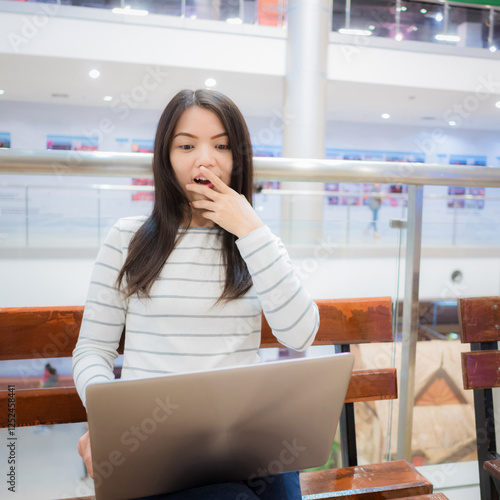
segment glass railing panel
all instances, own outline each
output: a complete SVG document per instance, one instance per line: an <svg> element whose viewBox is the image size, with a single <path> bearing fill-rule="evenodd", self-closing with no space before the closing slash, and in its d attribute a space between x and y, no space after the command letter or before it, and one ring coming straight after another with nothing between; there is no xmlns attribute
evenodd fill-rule
<svg viewBox="0 0 500 500"><path fill-rule="evenodd" d="M68 5L73 6L94 8L105 9L111 9L121 7L121 0L60 0L61 5ZM57 3L57 1L51 2L46 3Z"/></svg>
<svg viewBox="0 0 500 500"><path fill-rule="evenodd" d="M498 283L496 279L486 279L498 265L498 255L500 244L496 236L500 230L499 219L488 221L488 234L478 241L479 233L486 225L475 222L488 217L488 208L494 213L494 193L487 190L483 200L464 199L464 195L436 198L434 208L426 206L432 203L427 197L424 201L424 212L419 293L419 324L415 371L415 403L413 414L412 462L423 467L420 471L433 482L436 491L459 482L466 474L477 475L477 459L473 392L463 389L461 362L461 352L470 351L470 344L461 344L459 337L460 329L456 299L462 297L498 295ZM467 207L467 202L484 202L484 209L479 209L475 206ZM444 235L442 245L435 245L436 233ZM470 497L479 498L479 489L476 485ZM432 212L439 211L440 217L432 217Z"/></svg>
<svg viewBox="0 0 500 500"><path fill-rule="evenodd" d="M484 8L482 9L452 5L449 9L449 15L448 30L447 34L461 37L457 44L459 46L482 48L488 48L488 40L489 10Z"/></svg>
<svg viewBox="0 0 500 500"><path fill-rule="evenodd" d="M125 0L125 5L129 6L133 9L147 10L150 14L159 14L164 15L175 16L179 17L182 13L182 0Z"/></svg>
<svg viewBox="0 0 500 500"><path fill-rule="evenodd" d="M154 194L152 190L147 190L149 186L145 187L136 186L132 189L128 186L121 189L114 189L111 187L103 189L98 189L99 209L99 218L95 222L100 224L98 230L100 237L98 244L101 244L111 227L116 223L118 219L124 217L147 216L151 213L153 206L153 198Z"/></svg>
<svg viewBox="0 0 500 500"><path fill-rule="evenodd" d="M401 25L400 31L404 40L411 40L429 42L438 42L435 38L436 35L443 33L444 8L443 4L423 2L401 1L400 21Z"/></svg>
<svg viewBox="0 0 500 500"><path fill-rule="evenodd" d="M368 30L372 31L373 35L383 37L394 37L394 24L395 18L394 14L396 1L394 0L387 1L383 0L377 0L368 2L365 0L351 0L350 25L350 29Z"/></svg>
<svg viewBox="0 0 500 500"><path fill-rule="evenodd" d="M369 247L375 244L393 246L392 229L390 229L390 221L394 219L401 219L406 217L407 196L407 187L391 185L379 185L379 193L372 193L373 184L361 183L327 183L324 188L328 191L324 198L323 216L324 232L325 238L335 240L338 244ZM331 222L340 224L341 230L334 234L330 229ZM370 202L371 198L377 198L381 201Z"/></svg>
<svg viewBox="0 0 500 500"><path fill-rule="evenodd" d="M496 226L500 209L500 188L484 188L433 186L425 186L424 191L424 202L422 236L422 247L448 246L457 247L494 247L500 245L500 237Z"/></svg>
<svg viewBox="0 0 500 500"><path fill-rule="evenodd" d="M186 17L188 18L207 19L225 21L229 19L235 20L240 19L240 2L236 0L222 0L215 2L208 0L186 0Z"/></svg>
<svg viewBox="0 0 500 500"><path fill-rule="evenodd" d="M10 186L8 187L0 186L0 247L20 247L26 245L26 236L25 225L27 213L26 200L25 194L26 190L24 186Z"/></svg>
<svg viewBox="0 0 500 500"><path fill-rule="evenodd" d="M60 246L80 248L89 246L89 242L96 239L95 224L97 217L97 203L95 190L85 189L31 187L28 191L28 205L33 211L27 219L26 231L28 235L27 246L40 248L47 247L56 247Z"/></svg>
<svg viewBox="0 0 500 500"><path fill-rule="evenodd" d="M368 369L381 369L396 367L400 379L400 362L396 355L401 351L401 303L403 299L404 265L402 258L405 242L405 230L389 227L389 217L379 219L377 226L380 236L376 238L371 233L366 236L366 214L360 213L360 218L351 223L352 233L356 235L364 234L362 243L354 243L359 239L352 237L352 243L346 253L346 258L339 263L345 269L340 277L343 283L352 280L359 289L356 296L390 296L392 301L393 331L393 343L375 343L352 346L351 350L358 358L359 368ZM387 401L374 401L355 404L356 438L359 464L377 463L396 459L397 438L393 437L397 434L398 399Z"/></svg>
<svg viewBox="0 0 500 500"><path fill-rule="evenodd" d="M338 32L340 29L345 28L346 20L345 21L346 9L345 0L341 0L337 2L333 2L332 13L332 32Z"/></svg>
<svg viewBox="0 0 500 500"><path fill-rule="evenodd" d="M75 177L73 186L46 186L35 184L23 186L0 186L0 208L2 215L0 219L0 248L98 248L113 224L121 217L147 215L151 212L153 203L153 193L150 186L110 185L102 185L78 184Z"/></svg>
<svg viewBox="0 0 500 500"><path fill-rule="evenodd" d="M257 184L253 200L253 207L261 219L270 227L274 234L280 237L281 225L282 195L281 195L279 182L262 182Z"/></svg>

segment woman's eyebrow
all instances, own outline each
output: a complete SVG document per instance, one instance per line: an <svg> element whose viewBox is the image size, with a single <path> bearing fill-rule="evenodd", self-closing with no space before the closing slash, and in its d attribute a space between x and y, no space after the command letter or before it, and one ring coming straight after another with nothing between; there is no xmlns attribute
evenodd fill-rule
<svg viewBox="0 0 500 500"><path fill-rule="evenodd" d="M185 136L196 139L198 139L200 138L192 134L185 132L179 132L172 138L174 139L179 136ZM225 132L220 133L210 138L210 140L213 140L220 137L229 135Z"/></svg>
<svg viewBox="0 0 500 500"><path fill-rule="evenodd" d="M222 133L216 135L210 138L210 140L214 140L215 139L223 136L227 136L228 134L226 132L222 132Z"/></svg>
<svg viewBox="0 0 500 500"><path fill-rule="evenodd" d="M172 138L174 139L179 136L187 136L191 138L198 139L199 139L198 137L192 134L191 134L184 132L179 132Z"/></svg>

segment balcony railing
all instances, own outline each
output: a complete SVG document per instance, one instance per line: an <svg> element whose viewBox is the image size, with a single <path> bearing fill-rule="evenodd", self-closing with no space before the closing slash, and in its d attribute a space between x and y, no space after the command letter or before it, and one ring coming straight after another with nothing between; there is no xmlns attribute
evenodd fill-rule
<svg viewBox="0 0 500 500"><path fill-rule="evenodd" d="M371 192L344 191L341 186L337 192L325 191L324 183L377 183L383 185L408 185L408 194L389 195L406 203L400 203L390 225L399 232L390 238L395 249L402 250L401 238L406 237L403 299L401 381L399 405L398 457L410 459L411 449L411 434L414 397L416 346L419 326L418 316L411 312L418 309L423 227L430 225L439 233L443 232L443 224L429 213L423 223L425 207L438 199L444 203L455 200L449 209L457 215L455 238L463 223L460 219L460 202L477 201L498 202L498 196L455 195L439 197L431 194L424 198L424 186L451 186L500 188L500 168L409 163L277 158L259 158L254 159L257 182L276 181L287 184L278 189L264 188L259 195L275 198L278 193L283 197L277 205L300 203L312 194L322 204L328 196L357 200L371 196ZM2 215L3 232L8 230L6 223L9 219L29 233L36 215L30 211L36 201L35 193L42 193L45 204L65 193L70 196L69 210L78 205L80 196L90 208L89 199L106 203L121 212L119 197L125 192L129 198L131 191L151 194L152 187L144 186L116 185L130 178L151 178L151 154L62 151L29 151L0 149L0 174L4 175L0 191L3 195L15 189L21 190L19 209L16 213ZM368 210L364 205L348 204L336 207L351 218L326 221L332 224L337 235L340 228L351 225L359 232L369 219L362 221L353 210ZM86 215L86 222L93 219L90 230L95 230L95 220L104 226L117 218L116 213L103 214L104 206L97 203ZM318 221L301 221L294 226L295 221L273 220L277 224L290 223L288 234L326 223L324 218ZM36 175L36 185L18 183L20 175ZM151 201L146 196L137 207L145 214L151 209ZM106 183L85 182L86 177L108 177ZM18 246L30 245L29 237L24 234L20 237ZM14 187L10 176L16 176L19 187ZM102 196L104 192L113 194L111 199ZM494 240L489 243L498 248L499 242ZM46 175L47 186L39 181ZM116 178L116 184L109 181L112 177ZM498 233L498 223L493 231ZM99 235L105 227L99 227Z"/></svg>
<svg viewBox="0 0 500 500"><path fill-rule="evenodd" d="M392 0L388 2L375 0L343 0L332 4L331 28L333 32L361 37L366 36L388 38L398 41L409 40L488 49L494 53L500 41L500 31L499 6L476 2L437 0L416 1L402 0ZM208 0L168 0L164 1L152 0L30 0L30 3L54 4L58 12L52 15L86 18L85 10L112 11L117 23L127 19L139 22L141 18L149 14L175 17L183 19L205 19L219 21L234 25L243 24L256 24L285 28L287 0L223 0L216 2ZM67 7L80 7L68 12Z"/></svg>

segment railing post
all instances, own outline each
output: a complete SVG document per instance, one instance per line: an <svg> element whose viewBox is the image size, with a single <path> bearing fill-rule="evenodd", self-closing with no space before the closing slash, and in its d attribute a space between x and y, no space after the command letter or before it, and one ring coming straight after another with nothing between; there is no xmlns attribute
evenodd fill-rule
<svg viewBox="0 0 500 500"><path fill-rule="evenodd" d="M408 187L408 213L405 266L405 290L403 308L402 347L401 368L399 398L399 414L398 429L397 458L411 461L411 452L413 417L416 347L418 335L419 303L419 283L422 227L423 185L413 185Z"/></svg>
<svg viewBox="0 0 500 500"><path fill-rule="evenodd" d="M25 239L26 247L30 246L29 245L29 186L26 185L25 190Z"/></svg>
<svg viewBox="0 0 500 500"><path fill-rule="evenodd" d="M97 190L97 227L98 235L97 233L98 247L102 246L101 245L101 190L99 187Z"/></svg>

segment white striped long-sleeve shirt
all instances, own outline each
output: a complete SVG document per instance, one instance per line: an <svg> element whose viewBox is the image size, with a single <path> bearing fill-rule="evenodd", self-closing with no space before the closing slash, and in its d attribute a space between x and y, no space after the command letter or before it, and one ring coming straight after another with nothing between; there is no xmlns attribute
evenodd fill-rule
<svg viewBox="0 0 500 500"><path fill-rule="evenodd" d="M225 275L222 253L221 229L217 227L204 228L189 227L187 233L175 247L150 291L151 299L139 299L136 294L124 301L115 286L117 276L127 256L129 241L146 218L141 216L120 219L109 232L95 262L78 341L73 353L73 375L78 392L85 405L85 391L89 384L113 380L113 365L122 331L126 327L122 378L127 379L159 376L166 373L211 369L218 367L259 363L260 359L257 353L261 337L261 315L263 311L274 334L282 344L300 351L310 346L319 327L319 315L317 307L299 281L282 242L264 225L237 240L236 244L249 269L254 285L241 299L215 304L224 289Z"/></svg>

